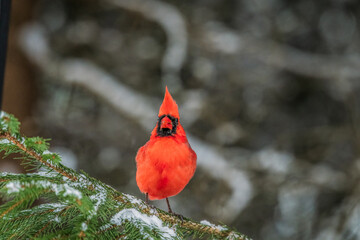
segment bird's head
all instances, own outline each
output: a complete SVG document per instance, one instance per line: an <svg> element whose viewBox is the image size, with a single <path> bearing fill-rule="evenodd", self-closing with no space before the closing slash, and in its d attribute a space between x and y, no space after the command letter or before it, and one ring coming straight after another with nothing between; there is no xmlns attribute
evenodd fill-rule
<svg viewBox="0 0 360 240"><path fill-rule="evenodd" d="M179 122L179 116L178 107L176 103L170 94L167 88L168 87L166 87L164 99L161 106L160 107L158 118L157 127L156 132L158 136L170 136L176 134L176 132Z"/></svg>

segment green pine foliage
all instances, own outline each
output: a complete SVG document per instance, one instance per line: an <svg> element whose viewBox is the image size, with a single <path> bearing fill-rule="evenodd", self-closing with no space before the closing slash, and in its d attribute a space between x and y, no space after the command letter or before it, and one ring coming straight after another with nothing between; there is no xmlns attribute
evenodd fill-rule
<svg viewBox="0 0 360 240"><path fill-rule="evenodd" d="M186 218L182 220L175 216L156 208L150 207L140 200L130 195L119 192L107 185L89 176L83 172L79 173L61 164L61 159L59 155L48 150L49 146L48 140L38 137L22 137L20 133L20 123L13 115L2 112L0 116L0 149L4 157L22 158L24 165L39 170L35 173L17 174L4 172L0 173L0 196L3 203L0 207L0 239L174 239L195 238L218 239L250 239L243 235L224 226L216 226L205 221L201 223Z"/></svg>

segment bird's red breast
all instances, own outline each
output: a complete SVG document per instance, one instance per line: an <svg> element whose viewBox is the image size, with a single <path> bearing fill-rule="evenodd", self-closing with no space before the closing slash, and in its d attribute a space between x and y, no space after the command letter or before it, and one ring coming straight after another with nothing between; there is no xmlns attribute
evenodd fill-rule
<svg viewBox="0 0 360 240"><path fill-rule="evenodd" d="M137 169L136 178L137 184L141 192L148 193L151 200L160 199L176 195L183 190L194 174L196 167L196 154L192 149L188 141L184 130L180 123L180 119L177 105L166 88L164 99L159 111L158 121L151 135L150 139L144 146L139 149L136 157Z"/></svg>

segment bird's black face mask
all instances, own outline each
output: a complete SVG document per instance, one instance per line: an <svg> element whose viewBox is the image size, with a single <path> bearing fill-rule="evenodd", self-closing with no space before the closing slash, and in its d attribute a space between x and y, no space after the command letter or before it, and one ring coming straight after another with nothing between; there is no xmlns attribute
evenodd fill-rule
<svg viewBox="0 0 360 240"><path fill-rule="evenodd" d="M163 115L159 117L157 125L157 135L162 137L169 136L176 134L176 131L178 123L178 119L170 115Z"/></svg>

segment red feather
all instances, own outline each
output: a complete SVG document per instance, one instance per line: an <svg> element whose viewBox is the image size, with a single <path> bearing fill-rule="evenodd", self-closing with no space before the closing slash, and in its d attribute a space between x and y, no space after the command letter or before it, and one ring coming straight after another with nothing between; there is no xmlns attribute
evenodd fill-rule
<svg viewBox="0 0 360 240"><path fill-rule="evenodd" d="M150 139L144 146L139 149L136 157L137 169L136 178L137 184L141 192L149 194L150 200L161 199L176 195L184 189L194 174L196 167L196 154L189 144L184 130L180 123L178 108L176 103L166 88L164 99L159 111L159 121L152 132Z"/></svg>

